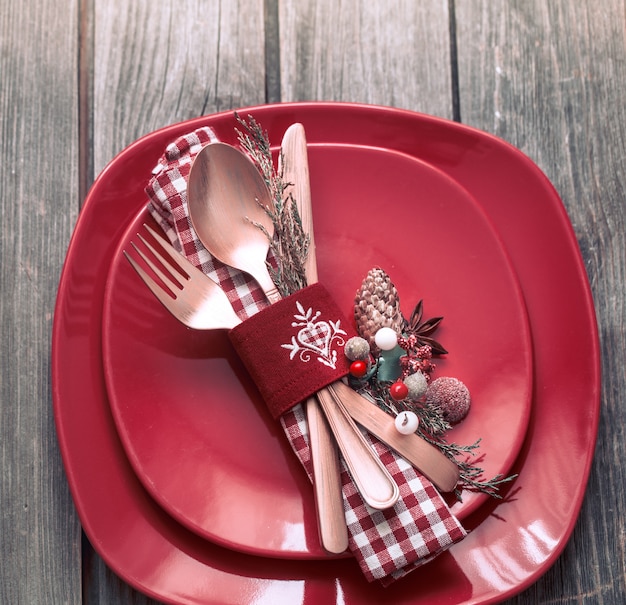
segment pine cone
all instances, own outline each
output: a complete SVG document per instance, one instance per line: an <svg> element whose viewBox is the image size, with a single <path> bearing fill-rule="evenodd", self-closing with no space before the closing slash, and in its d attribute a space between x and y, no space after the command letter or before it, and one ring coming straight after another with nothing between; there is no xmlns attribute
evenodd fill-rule
<svg viewBox="0 0 626 605"><path fill-rule="evenodd" d="M403 317L400 310L400 303L397 291L386 272L379 268L374 268L369 271L355 297L354 313L358 334L368 341L373 352L379 351L374 342L375 333L382 327L389 327L393 329L400 335L403 327Z"/></svg>

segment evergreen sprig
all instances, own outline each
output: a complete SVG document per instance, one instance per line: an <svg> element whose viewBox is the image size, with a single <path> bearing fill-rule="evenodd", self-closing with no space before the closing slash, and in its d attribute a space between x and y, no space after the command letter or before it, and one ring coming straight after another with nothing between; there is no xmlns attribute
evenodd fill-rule
<svg viewBox="0 0 626 605"><path fill-rule="evenodd" d="M265 233L269 240L275 263L268 263L268 269L274 282L282 296L290 295L306 286L305 261L309 250L310 236L304 232L296 201L291 193L285 193L291 183L285 182L282 172L275 169L268 135L250 114L246 120L235 113L236 118L243 130L235 129L242 149L256 165L263 177L270 192L274 207L263 207L273 223L274 234L268 233L267 229L258 223L253 223Z"/></svg>

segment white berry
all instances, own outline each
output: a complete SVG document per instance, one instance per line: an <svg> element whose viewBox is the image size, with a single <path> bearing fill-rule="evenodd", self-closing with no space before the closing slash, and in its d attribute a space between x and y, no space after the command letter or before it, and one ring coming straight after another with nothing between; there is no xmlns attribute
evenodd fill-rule
<svg viewBox="0 0 626 605"><path fill-rule="evenodd" d="M389 351L394 349L397 345L398 341L398 337L396 332L391 328L387 327L383 327L378 330L375 335L375 342L376 346L382 350Z"/></svg>
<svg viewBox="0 0 626 605"><path fill-rule="evenodd" d="M419 420L417 416L414 412L406 411L402 411L396 416L395 420L395 424L396 428L401 434L408 435L415 432L417 429L419 424Z"/></svg>

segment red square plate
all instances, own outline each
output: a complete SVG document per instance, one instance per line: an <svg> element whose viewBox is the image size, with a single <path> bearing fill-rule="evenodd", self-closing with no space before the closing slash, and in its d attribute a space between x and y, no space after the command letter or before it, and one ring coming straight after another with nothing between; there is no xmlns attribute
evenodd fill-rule
<svg viewBox="0 0 626 605"><path fill-rule="evenodd" d="M108 565L132 586L164 602L207 605L248 604L368 605L390 600L399 605L490 603L509 597L534 582L555 560L570 535L580 509L595 443L599 410L600 375L597 330L592 299L576 240L561 201L543 174L525 155L490 135L448 121L394 109L344 104L306 103L257 107L248 110L268 131L271 140L278 140L292 122L303 122L310 144L379 147L412 156L444 172L475 199L498 231L521 283L531 328L534 363L534 389L529 429L512 470L520 474L505 500L484 505L464 520L472 534L440 557L387 589L366 583L353 560L280 560L248 555L219 546L187 530L151 498L133 471L117 434L106 393L101 352L103 297L107 275L122 235L146 202L140 191L167 142L201 125L211 125L225 141L232 129L232 112L205 117L154 132L127 148L103 171L89 194L71 242L58 293L52 345L54 411L61 450L74 500L87 536Z"/></svg>

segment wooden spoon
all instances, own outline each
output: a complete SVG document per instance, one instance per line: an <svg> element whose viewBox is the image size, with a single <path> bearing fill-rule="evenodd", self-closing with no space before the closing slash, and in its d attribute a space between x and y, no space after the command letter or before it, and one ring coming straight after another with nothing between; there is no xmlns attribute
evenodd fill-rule
<svg viewBox="0 0 626 605"><path fill-rule="evenodd" d="M266 261L269 245L268 236L253 223L261 224L271 238L274 227L264 208L272 208L271 195L259 171L247 156L232 146L221 143L213 143L204 147L195 158L188 180L188 202L191 221L201 241L214 256L224 263L250 274L258 283L272 304L281 298L268 272ZM318 398L353 479L363 498L372 508L385 509L394 505L399 496L399 488L383 464L367 442L354 422L337 400L335 395L328 388L320 390Z"/></svg>

